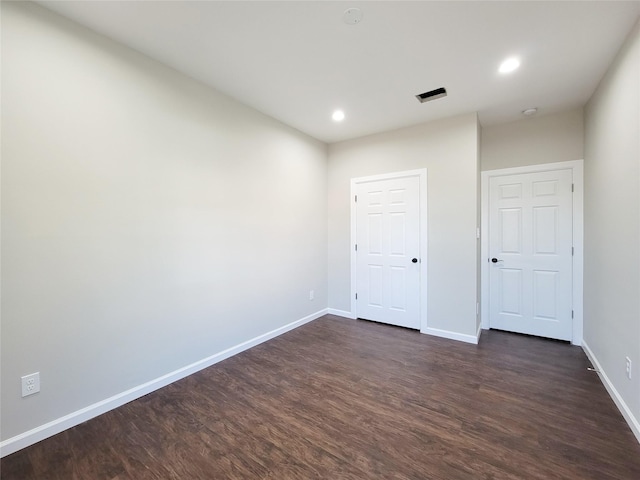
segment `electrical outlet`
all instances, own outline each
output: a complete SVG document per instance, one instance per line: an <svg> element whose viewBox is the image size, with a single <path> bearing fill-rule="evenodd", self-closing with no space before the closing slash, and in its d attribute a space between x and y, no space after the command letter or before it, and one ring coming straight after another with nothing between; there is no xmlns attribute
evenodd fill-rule
<svg viewBox="0 0 640 480"><path fill-rule="evenodd" d="M626 374L628 379L631 379L632 377L632 363L630 358L628 357L626 357Z"/></svg>
<svg viewBox="0 0 640 480"><path fill-rule="evenodd" d="M315 297L314 290L310 290L309 293L309 300L314 300Z"/></svg>
<svg viewBox="0 0 640 480"><path fill-rule="evenodd" d="M21 377L22 385L22 397L24 397L40 392L40 381L39 372L37 372L32 374Z"/></svg>

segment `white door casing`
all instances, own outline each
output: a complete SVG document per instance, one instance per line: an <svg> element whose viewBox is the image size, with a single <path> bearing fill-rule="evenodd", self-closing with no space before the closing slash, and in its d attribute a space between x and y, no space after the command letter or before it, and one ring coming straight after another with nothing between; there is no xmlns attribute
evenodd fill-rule
<svg viewBox="0 0 640 480"><path fill-rule="evenodd" d="M564 170L518 174L491 178L489 184L489 254L491 258L489 268L489 315L491 328L499 329L563 340L572 339L572 170Z"/></svg>
<svg viewBox="0 0 640 480"><path fill-rule="evenodd" d="M426 170L420 170L352 179L352 316L415 329L426 329Z"/></svg>
<svg viewBox="0 0 640 480"><path fill-rule="evenodd" d="M582 343L582 160L482 172L482 285L482 327L500 329L571 341L575 344Z"/></svg>

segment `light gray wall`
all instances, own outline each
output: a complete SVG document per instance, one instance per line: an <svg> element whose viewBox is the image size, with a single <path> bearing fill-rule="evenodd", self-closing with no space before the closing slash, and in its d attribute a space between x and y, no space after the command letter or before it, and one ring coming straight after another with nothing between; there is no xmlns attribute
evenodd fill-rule
<svg viewBox="0 0 640 480"><path fill-rule="evenodd" d="M583 127L583 112L582 108L544 116L527 118L505 124L486 126L482 127L481 142L481 171L584 159L583 146L584 142Z"/></svg>
<svg viewBox="0 0 640 480"><path fill-rule="evenodd" d="M609 69L585 109L585 195L584 340L601 365L603 370L634 415L636 421L640 421L640 176L640 21ZM626 379L625 356L632 358L634 372L632 380Z"/></svg>
<svg viewBox="0 0 640 480"><path fill-rule="evenodd" d="M469 114L457 117L335 144L329 147L328 193L329 209L329 308L345 311L350 311L350 179L359 177L422 168L427 168L428 186L428 212L427 217L428 239L428 327L466 335L476 335L477 248L476 231L478 212L478 131L476 114Z"/></svg>
<svg viewBox="0 0 640 480"><path fill-rule="evenodd" d="M327 154L325 145L250 109L162 65L33 5L2 2L2 368L2 439L7 439L327 307ZM20 376L40 371L42 392L21 399ZM309 289L315 289L315 301L309 301Z"/></svg>

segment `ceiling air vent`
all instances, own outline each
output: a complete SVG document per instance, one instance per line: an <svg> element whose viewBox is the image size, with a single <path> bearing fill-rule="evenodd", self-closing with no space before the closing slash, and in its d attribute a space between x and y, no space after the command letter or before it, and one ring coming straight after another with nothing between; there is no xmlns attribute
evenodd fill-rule
<svg viewBox="0 0 640 480"><path fill-rule="evenodd" d="M416 98L422 103L440 98L447 96L446 88L439 88L434 90L423 93L416 95Z"/></svg>

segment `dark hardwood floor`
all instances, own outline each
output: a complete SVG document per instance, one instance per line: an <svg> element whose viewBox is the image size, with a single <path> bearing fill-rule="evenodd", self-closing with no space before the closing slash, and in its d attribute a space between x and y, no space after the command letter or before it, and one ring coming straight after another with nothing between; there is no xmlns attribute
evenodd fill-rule
<svg viewBox="0 0 640 480"><path fill-rule="evenodd" d="M564 343L494 331L484 332L478 346L432 337L396 327L327 316L58 435L2 459L2 479L80 479L85 480L120 479L332 479L640 479L640 446L595 374L586 370L590 364L581 349Z"/></svg>

